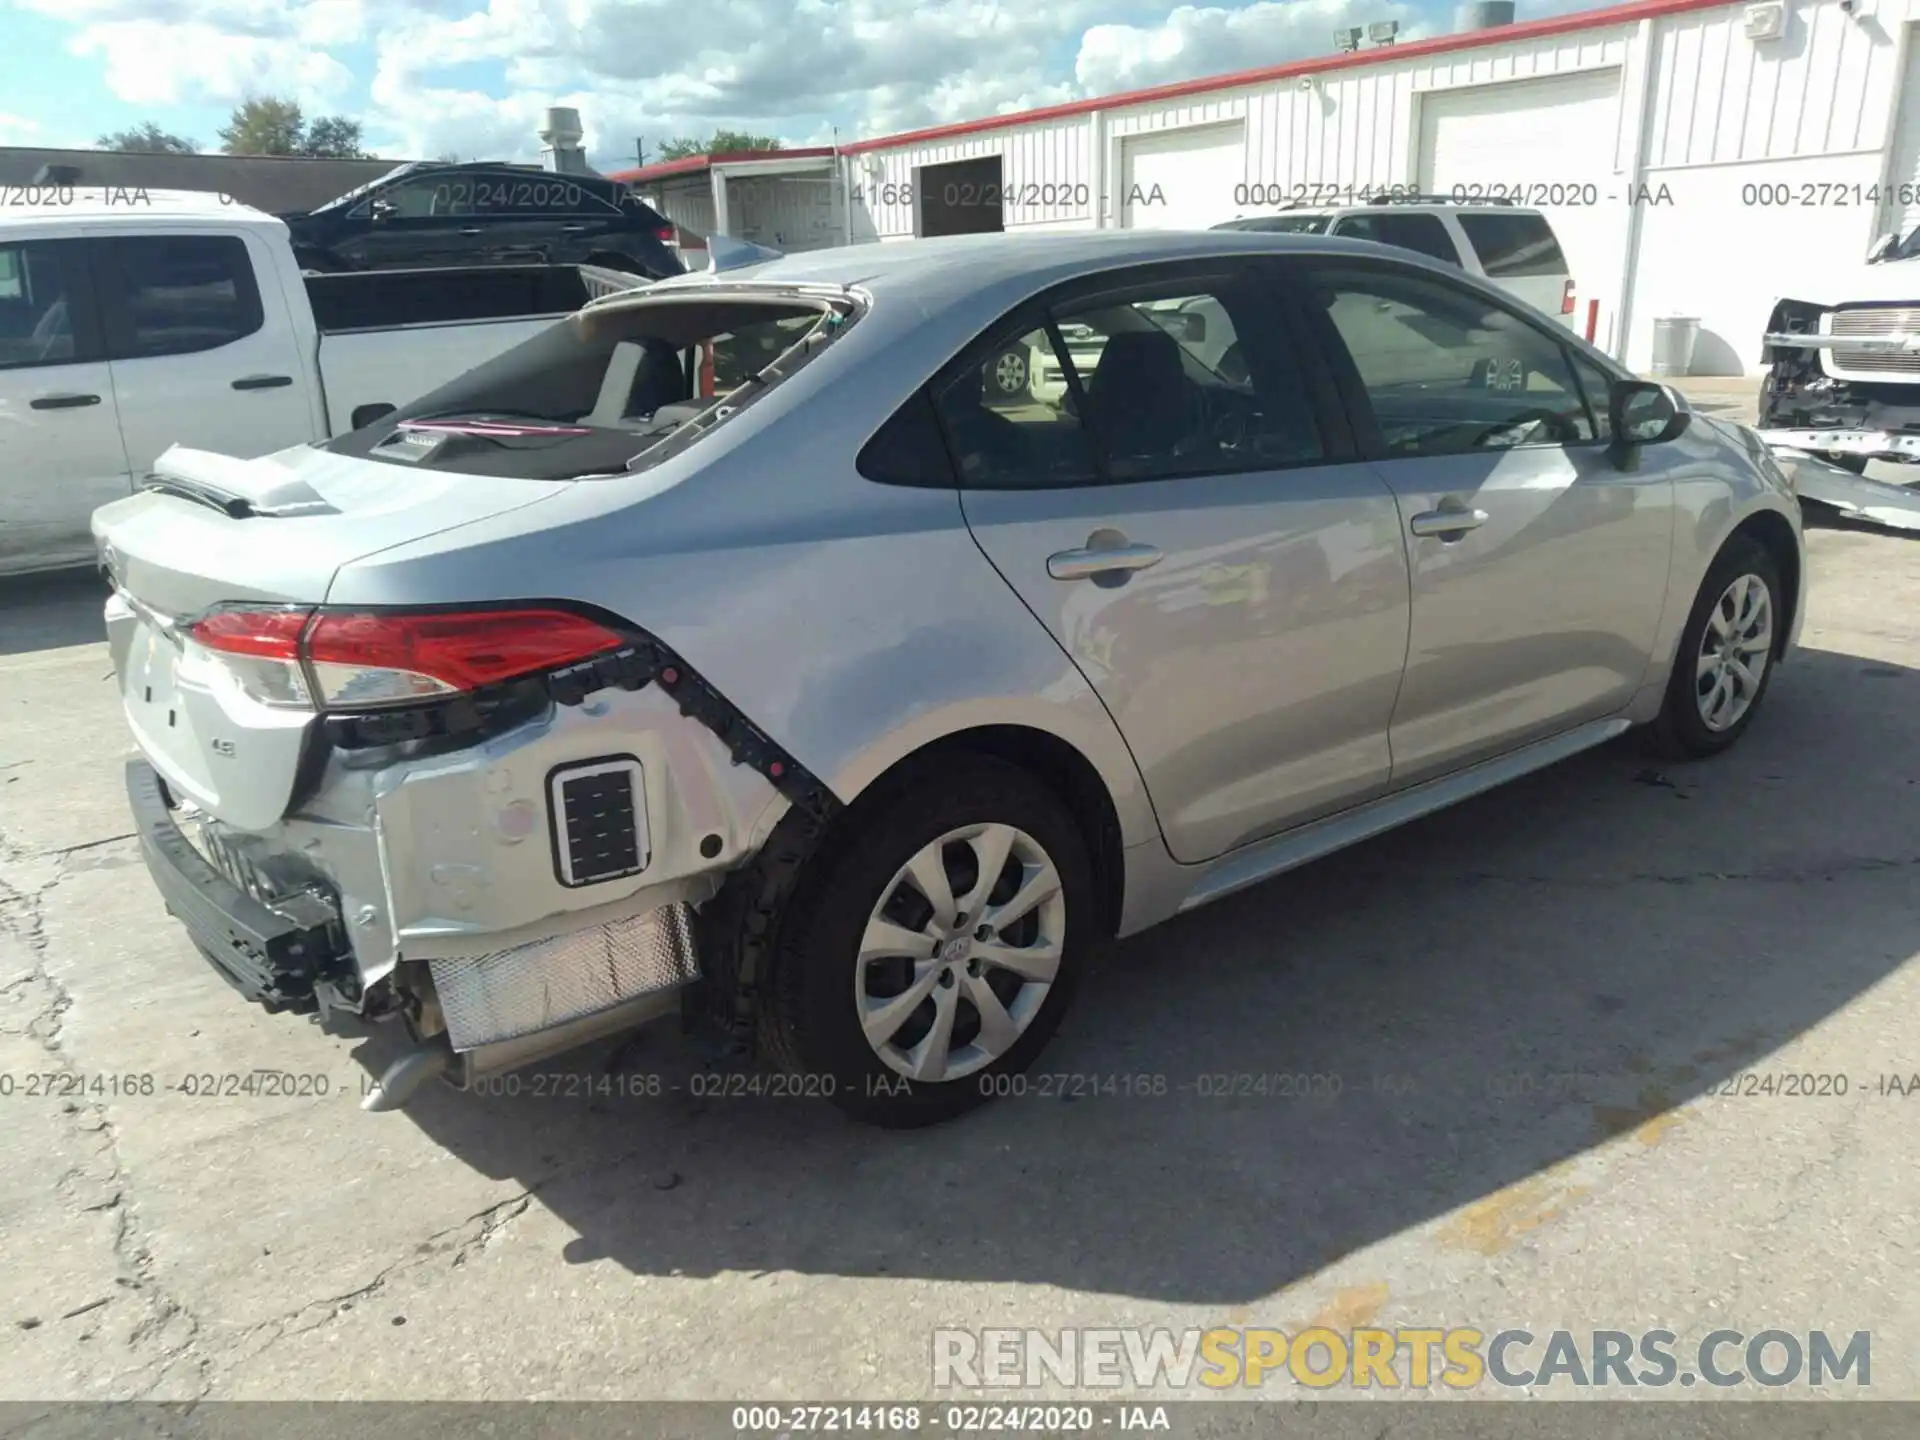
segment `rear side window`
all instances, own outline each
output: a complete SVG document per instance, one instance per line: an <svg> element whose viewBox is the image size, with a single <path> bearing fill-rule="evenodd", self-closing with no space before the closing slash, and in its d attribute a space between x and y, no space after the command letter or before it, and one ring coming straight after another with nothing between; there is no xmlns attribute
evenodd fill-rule
<svg viewBox="0 0 1920 1440"><path fill-rule="evenodd" d="M1507 278L1566 275L1568 268L1562 251L1546 219L1534 213L1461 213L1457 217L1489 278Z"/></svg>
<svg viewBox="0 0 1920 1440"><path fill-rule="evenodd" d="M1410 213L1406 214L1358 214L1342 218L1332 232L1340 237L1366 240L1410 250L1459 266L1459 257L1457 248L1442 222L1432 215Z"/></svg>
<svg viewBox="0 0 1920 1440"><path fill-rule="evenodd" d="M951 488L957 483L930 394L923 388L886 422L862 450L855 465L861 476L880 483L927 488Z"/></svg>
<svg viewBox="0 0 1920 1440"><path fill-rule="evenodd" d="M101 347L75 292L82 280L80 242L70 241L0 244L0 369L71 363L100 359Z"/></svg>
<svg viewBox="0 0 1920 1440"><path fill-rule="evenodd" d="M238 236L176 235L113 239L102 243L102 284L111 359L147 358L203 352L235 342L262 329L263 311L246 242Z"/></svg>
<svg viewBox="0 0 1920 1440"><path fill-rule="evenodd" d="M1049 307L1050 322L1005 341L970 350L935 387L935 401L962 488L1036 489L1272 470L1324 461L1327 454L1300 354L1249 268L1234 265L1204 277L1190 272L1061 300Z"/></svg>

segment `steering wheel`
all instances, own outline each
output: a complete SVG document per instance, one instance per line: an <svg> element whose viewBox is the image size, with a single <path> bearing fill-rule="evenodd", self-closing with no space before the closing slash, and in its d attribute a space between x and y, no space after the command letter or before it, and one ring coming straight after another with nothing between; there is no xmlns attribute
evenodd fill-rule
<svg viewBox="0 0 1920 1440"><path fill-rule="evenodd" d="M1529 407L1477 432L1469 443L1471 448L1479 449L1500 434L1537 425L1543 426L1556 443L1571 443L1578 439L1570 422L1559 412L1543 407Z"/></svg>

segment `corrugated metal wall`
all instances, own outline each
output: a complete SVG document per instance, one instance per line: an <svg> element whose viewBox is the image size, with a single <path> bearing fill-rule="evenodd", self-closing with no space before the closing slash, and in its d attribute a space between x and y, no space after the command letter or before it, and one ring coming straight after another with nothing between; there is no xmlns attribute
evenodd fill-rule
<svg viewBox="0 0 1920 1440"><path fill-rule="evenodd" d="M1907 22L1920 19L1920 0L1866 0L1851 14L1835 0L1789 0L1785 34L1773 41L1747 40L1742 4L1440 54L1330 71L1309 88L1294 79L866 152L856 157L862 228L881 240L911 236L915 212L911 188L917 166L1000 153L1009 186L1087 184L1090 205L1009 212L1007 226L1120 224L1121 143L1129 134L1242 120L1246 128L1244 179L1252 186L1362 188L1418 183L1422 94L1584 72L1617 74L1619 98L1606 144L1577 159L1576 173L1515 179L1592 182L1602 197L1603 213L1563 217L1589 260L1580 281L1582 313L1589 296L1603 303L1598 339L1633 364L1643 361L1653 318L1683 304L1703 320L1705 363L1737 373L1758 363L1758 336L1773 298L1859 261L1874 235L1904 216L1874 199L1875 186L1915 179L1887 168L1920 161L1891 156ZM1636 180L1666 195L1661 204L1631 204ZM1273 196L1255 190L1243 213L1271 210ZM1920 94L1908 94L1903 111L1920 113Z"/></svg>

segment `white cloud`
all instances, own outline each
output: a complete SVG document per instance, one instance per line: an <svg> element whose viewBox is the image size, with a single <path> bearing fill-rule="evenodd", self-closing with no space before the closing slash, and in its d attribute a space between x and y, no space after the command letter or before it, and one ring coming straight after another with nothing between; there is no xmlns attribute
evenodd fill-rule
<svg viewBox="0 0 1920 1440"><path fill-rule="evenodd" d="M107 86L127 103L169 105L191 100L231 103L253 93L290 94L305 104L322 104L351 87L354 76L343 64L298 38L227 33L206 22L171 24L149 20L115 20L86 24L70 45L75 54L102 58Z"/></svg>
<svg viewBox="0 0 1920 1440"><path fill-rule="evenodd" d="M38 122L25 117L0 112L0 143L26 145L38 143L42 128Z"/></svg>
<svg viewBox="0 0 1920 1440"><path fill-rule="evenodd" d="M685 0L384 0L376 19L360 0L12 0L74 24L72 51L99 59L111 90L130 104L230 103L249 92L291 93L309 108L353 111L372 147L397 155L459 154L532 159L545 108L566 103L582 111L591 155L604 166L625 164L639 135L654 149L664 139L730 128L777 135L791 143L827 139L835 123L848 139L1010 112L1114 91L1326 54L1336 25L1416 15L1411 0L1257 0L1244 6L1185 4L1168 11L1167 0L706 0L690 9ZM336 53L349 44L375 57L371 74L353 75Z"/></svg>

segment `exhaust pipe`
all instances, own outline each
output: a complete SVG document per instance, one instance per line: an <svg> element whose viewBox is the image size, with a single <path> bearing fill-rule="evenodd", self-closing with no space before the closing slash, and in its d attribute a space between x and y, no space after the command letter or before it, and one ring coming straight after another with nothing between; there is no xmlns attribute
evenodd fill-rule
<svg viewBox="0 0 1920 1440"><path fill-rule="evenodd" d="M419 1045L394 1061L384 1072L374 1088L362 1100L361 1109L368 1112L400 1110L423 1084L449 1071L456 1058L444 1035Z"/></svg>

